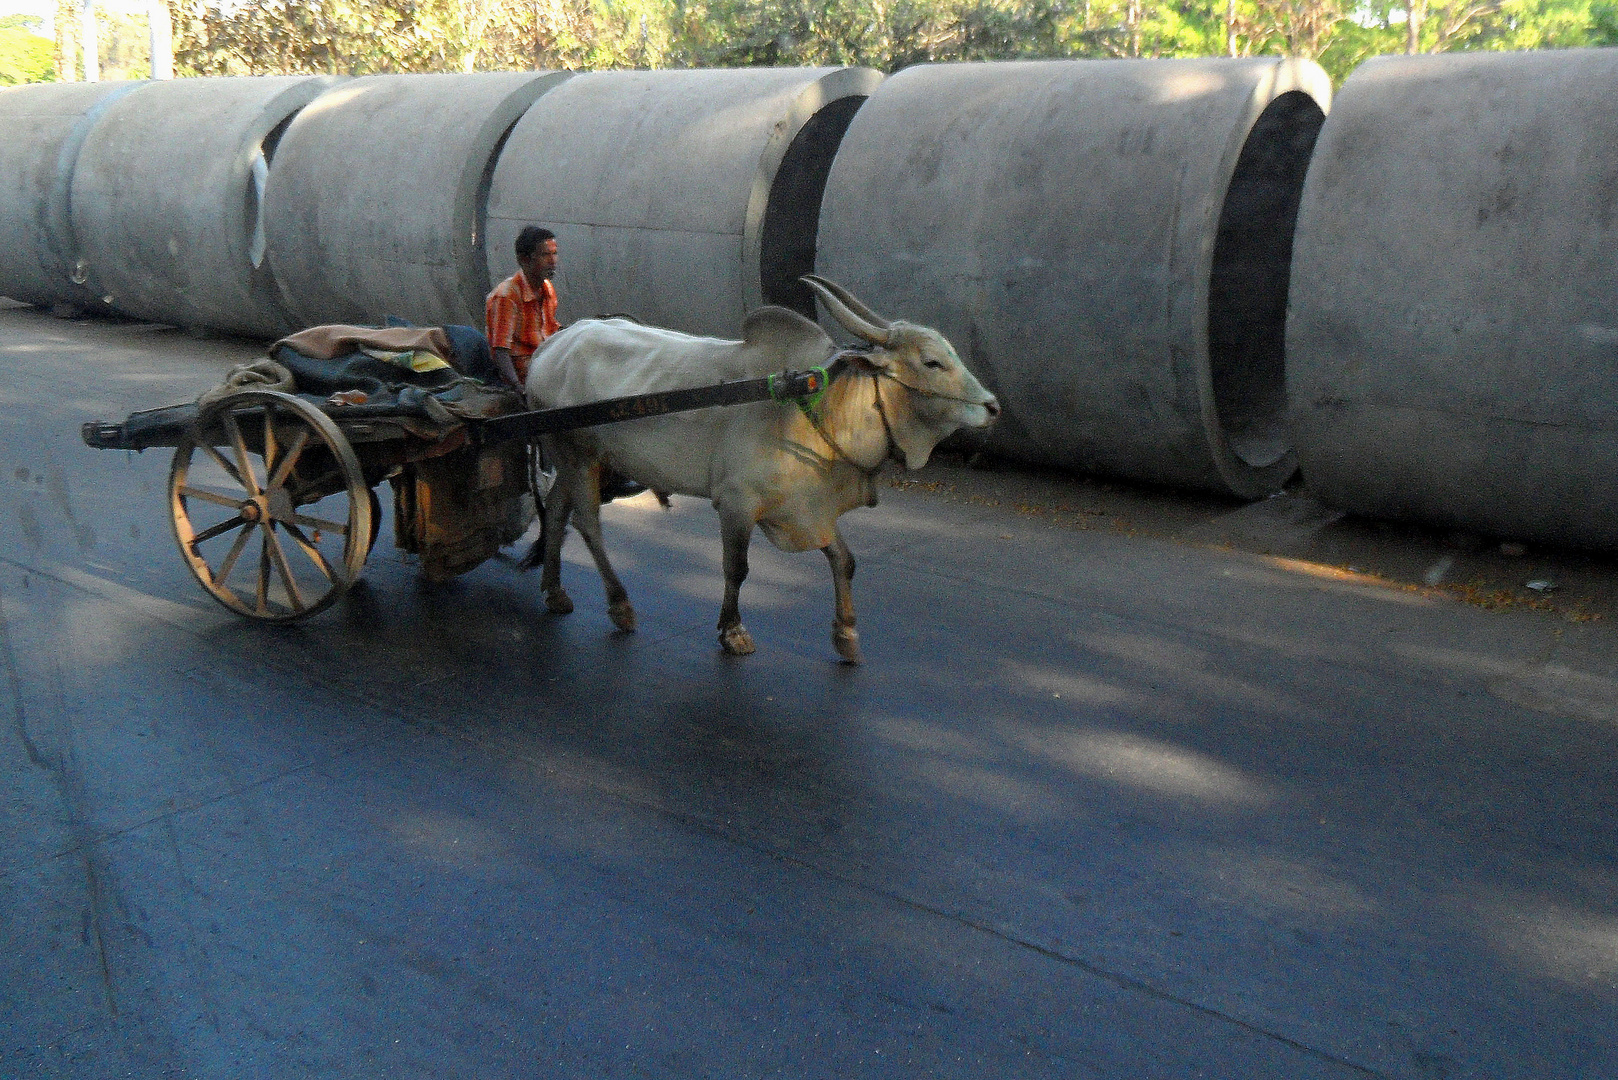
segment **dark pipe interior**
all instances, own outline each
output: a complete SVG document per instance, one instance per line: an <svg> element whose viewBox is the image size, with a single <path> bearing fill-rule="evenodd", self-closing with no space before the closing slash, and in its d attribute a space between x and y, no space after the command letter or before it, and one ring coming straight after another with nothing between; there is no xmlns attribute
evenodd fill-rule
<svg viewBox="0 0 1618 1080"><path fill-rule="evenodd" d="M287 299L266 262L254 263L253 292L271 313L270 317L284 329L297 329L296 321L290 314ZM287 114L261 141L259 148L267 167L271 164L281 141L301 111L301 107ZM263 207L257 187L250 178L246 186L248 237L256 237L260 232Z"/></svg>
<svg viewBox="0 0 1618 1080"><path fill-rule="evenodd" d="M1285 424L1285 326L1293 235L1306 172L1325 115L1313 98L1298 90L1278 96L1261 114L1243 147L1223 206L1214 253L1209 300L1209 357L1214 397L1221 424L1234 454L1249 466L1261 469L1281 459L1291 447Z"/></svg>
<svg viewBox="0 0 1618 1080"><path fill-rule="evenodd" d="M261 149L267 163L272 162L275 153L281 140L301 109L294 111L281 120L264 138L261 142Z"/></svg>
<svg viewBox="0 0 1618 1080"><path fill-rule="evenodd" d="M760 257L761 291L765 302L787 307L812 319L816 318L815 299L809 288L798 280L800 276L814 272L818 224L824 188L838 147L864 96L839 98L823 107L804 125L790 145L773 180L763 222Z"/></svg>

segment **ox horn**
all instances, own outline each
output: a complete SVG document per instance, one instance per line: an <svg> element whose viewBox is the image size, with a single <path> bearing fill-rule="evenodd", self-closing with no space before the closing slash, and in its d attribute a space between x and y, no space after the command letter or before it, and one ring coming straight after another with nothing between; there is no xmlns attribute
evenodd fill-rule
<svg viewBox="0 0 1618 1080"><path fill-rule="evenodd" d="M811 274L800 279L807 283L818 284L834 295L857 315L883 330L890 329L890 321L882 318L866 306L842 286L822 276Z"/></svg>
<svg viewBox="0 0 1618 1080"><path fill-rule="evenodd" d="M891 327L887 321L878 316L839 285L815 275L806 275L798 279L813 289L834 319L855 335L873 344L886 345L890 343Z"/></svg>

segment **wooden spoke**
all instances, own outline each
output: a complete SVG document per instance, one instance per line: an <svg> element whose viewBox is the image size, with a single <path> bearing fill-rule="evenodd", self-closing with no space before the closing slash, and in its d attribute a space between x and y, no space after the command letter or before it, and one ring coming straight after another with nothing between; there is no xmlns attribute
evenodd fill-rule
<svg viewBox="0 0 1618 1080"><path fill-rule="evenodd" d="M197 533L192 539L191 544L193 550L201 543L232 530L250 524L246 519L239 516L229 519Z"/></svg>
<svg viewBox="0 0 1618 1080"><path fill-rule="evenodd" d="M233 509L238 509L244 504L244 499L209 490L188 485L180 489L179 494L189 498L194 498L217 505Z"/></svg>
<svg viewBox="0 0 1618 1080"><path fill-rule="evenodd" d="M275 486L270 477L278 462L278 448L275 429L275 407L267 403L263 410L263 448L262 458L264 466L266 491Z"/></svg>
<svg viewBox="0 0 1618 1080"><path fill-rule="evenodd" d="M253 496L261 493L248 456L248 451L238 422L233 414L227 412L222 415L223 424L236 455L239 468L238 476L246 490Z"/></svg>
<svg viewBox="0 0 1618 1080"><path fill-rule="evenodd" d="M307 607L294 574L279 540L273 523L267 521L264 525L265 543L269 550L272 563L281 578L289 600L294 611L300 613Z"/></svg>
<svg viewBox="0 0 1618 1080"><path fill-rule="evenodd" d="M255 610L262 617L267 617L270 613L268 607L268 590L271 571L269 544L268 523L261 523L260 534L261 538L260 555L255 597Z"/></svg>
<svg viewBox="0 0 1618 1080"><path fill-rule="evenodd" d="M216 583L223 587L246 545L253 534L253 529L244 529L239 534L214 576Z"/></svg>
<svg viewBox="0 0 1618 1080"><path fill-rule="evenodd" d="M284 486L287 477L294 466L311 436L307 429L301 429L294 438L292 443L285 451L280 461L276 464L275 471L268 484L271 489Z"/></svg>
<svg viewBox="0 0 1618 1080"><path fill-rule="evenodd" d="M220 454L216 448L207 443L202 443L197 447L202 450L246 492L248 487L237 468Z"/></svg>
<svg viewBox="0 0 1618 1080"><path fill-rule="evenodd" d="M286 532L305 555L321 572L328 581L335 581L338 573L312 540L293 524L283 522L282 524Z"/></svg>
<svg viewBox="0 0 1618 1080"><path fill-rule="evenodd" d="M294 514L289 524L294 524L325 531L330 531L335 534L346 535L349 527L342 523L299 514Z"/></svg>

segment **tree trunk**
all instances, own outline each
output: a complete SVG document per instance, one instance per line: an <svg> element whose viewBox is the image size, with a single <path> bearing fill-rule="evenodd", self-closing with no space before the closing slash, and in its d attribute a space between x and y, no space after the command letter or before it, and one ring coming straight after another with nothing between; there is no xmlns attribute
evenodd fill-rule
<svg viewBox="0 0 1618 1080"><path fill-rule="evenodd" d="M97 19L94 0L83 0L81 11L81 53L84 82L99 82L99 44L97 30Z"/></svg>
<svg viewBox="0 0 1618 1080"><path fill-rule="evenodd" d="M173 79L174 75L172 29L171 14L166 0L148 0L150 75L153 80Z"/></svg>

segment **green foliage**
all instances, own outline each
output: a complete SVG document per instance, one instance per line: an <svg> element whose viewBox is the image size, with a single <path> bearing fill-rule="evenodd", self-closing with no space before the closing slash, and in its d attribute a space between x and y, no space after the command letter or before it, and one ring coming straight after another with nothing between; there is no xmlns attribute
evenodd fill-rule
<svg viewBox="0 0 1618 1080"><path fill-rule="evenodd" d="M1547 49L1578 47L1592 44L1593 12L1590 3L1564 0L1509 0L1488 18L1480 23L1477 32L1467 42L1468 47L1502 50Z"/></svg>
<svg viewBox="0 0 1618 1080"><path fill-rule="evenodd" d="M150 76L149 25L145 12L129 15L103 8L98 10L98 51L101 79L106 80L127 80L146 79Z"/></svg>
<svg viewBox="0 0 1618 1080"><path fill-rule="evenodd" d="M431 72L544 68L591 68L661 66L668 41L667 11L654 0L390 0L378 3L347 0L249 0L221 3L181 0L175 4L175 61L179 73L202 75L293 73L369 74L383 72Z"/></svg>
<svg viewBox="0 0 1618 1080"><path fill-rule="evenodd" d="M0 17L0 85L13 85L54 80L56 75L54 42L36 34L37 22L22 15Z"/></svg>
<svg viewBox="0 0 1618 1080"><path fill-rule="evenodd" d="M1618 0L1604 0L1591 5L1587 44L1594 46L1618 46Z"/></svg>

